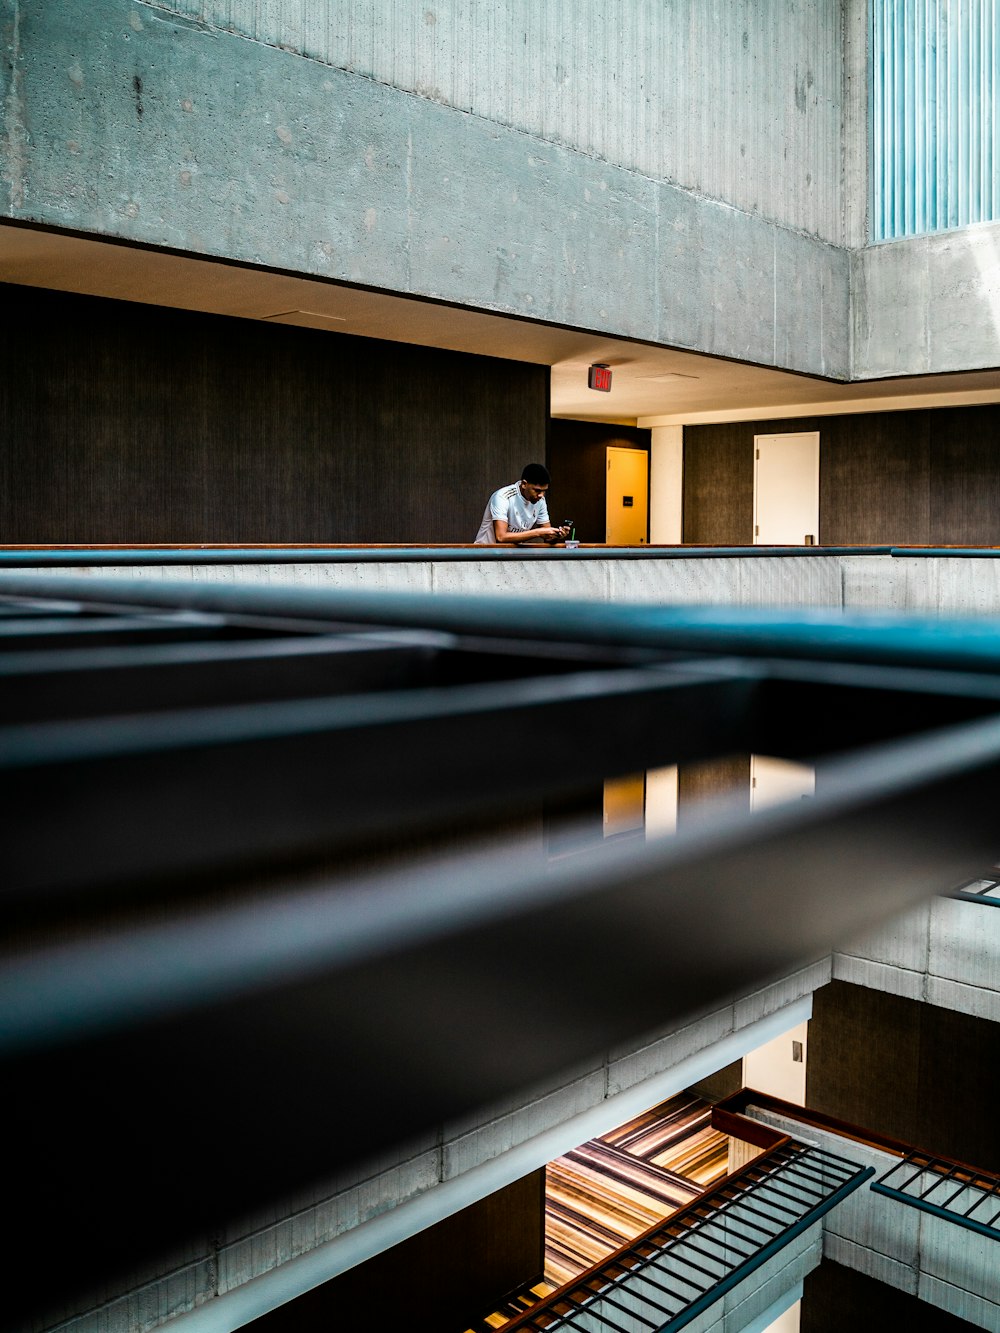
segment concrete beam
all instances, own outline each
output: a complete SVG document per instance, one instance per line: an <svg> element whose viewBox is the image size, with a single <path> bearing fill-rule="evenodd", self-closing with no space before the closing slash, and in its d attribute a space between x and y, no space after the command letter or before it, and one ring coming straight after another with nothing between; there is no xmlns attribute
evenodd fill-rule
<svg viewBox="0 0 1000 1333"><path fill-rule="evenodd" d="M0 0L0 96L4 109L0 211L8 218L290 271L838 378L848 375L848 259L846 251L638 173L286 51L159 11L137 0Z"/></svg>
<svg viewBox="0 0 1000 1333"><path fill-rule="evenodd" d="M1000 222L876 245L859 251L852 256L853 380L1000 367Z"/></svg>

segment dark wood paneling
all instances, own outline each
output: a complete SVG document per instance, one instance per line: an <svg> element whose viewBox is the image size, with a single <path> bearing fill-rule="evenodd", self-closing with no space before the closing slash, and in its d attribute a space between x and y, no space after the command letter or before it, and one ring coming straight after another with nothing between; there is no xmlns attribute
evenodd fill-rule
<svg viewBox="0 0 1000 1333"><path fill-rule="evenodd" d="M828 545L873 544L926 544L929 540L930 495L929 448L930 412L900 412L828 418L816 423L821 442L820 495L821 543Z"/></svg>
<svg viewBox="0 0 1000 1333"><path fill-rule="evenodd" d="M696 819L704 815L706 805L724 801L730 809L742 807L750 809L750 754L737 754L711 760L682 763L678 767L678 823L683 824L689 819Z"/></svg>
<svg viewBox="0 0 1000 1333"><path fill-rule="evenodd" d="M0 541L7 543L202 542L468 542L474 538L488 495L546 453L549 371L544 367L322 332L0 284L5 319L0 337Z"/></svg>
<svg viewBox="0 0 1000 1333"><path fill-rule="evenodd" d="M952 1157L993 1172L1000 1170L1000 1148L997 1141L994 1110L1000 1095L1000 1024L841 982L833 982L815 993L810 1027L807 1072L807 1104L813 1109L902 1140L941 1156ZM970 912L989 912L988 908L969 907Z"/></svg>
<svg viewBox="0 0 1000 1333"><path fill-rule="evenodd" d="M753 435L818 430L820 434L820 542L825 545L1000 544L1000 405L979 406L762 421L685 427L684 542L726 545L752 542Z"/></svg>
<svg viewBox="0 0 1000 1333"><path fill-rule="evenodd" d="M649 430L555 418L550 425L548 466L552 476L549 509L555 523L568 516L575 521L577 538L584 542L603 543L606 539L606 449L611 446L649 450L651 434Z"/></svg>
<svg viewBox="0 0 1000 1333"><path fill-rule="evenodd" d="M691 427L684 429L683 542L713 545L751 545L753 538L753 425L739 423Z"/></svg>
<svg viewBox="0 0 1000 1333"><path fill-rule="evenodd" d="M700 1098L713 1104L735 1095L743 1087L743 1068L742 1059L738 1059L692 1086L689 1091Z"/></svg>
<svg viewBox="0 0 1000 1333"><path fill-rule="evenodd" d="M456 1333L491 1313L505 1294L541 1276L544 1256L544 1167L250 1324L255 1333L312 1333L328 1329L432 1328L443 1333Z"/></svg>
<svg viewBox="0 0 1000 1333"><path fill-rule="evenodd" d="M928 540L933 544L1000 545L1000 407L943 408L926 414L930 421L930 528Z"/></svg>
<svg viewBox="0 0 1000 1333"><path fill-rule="evenodd" d="M893 1288L866 1275L824 1259L805 1279L800 1315L800 1333L844 1333L848 1330L864 1331L905 1329L913 1333L962 1333L973 1330L975 1326L910 1294Z"/></svg>

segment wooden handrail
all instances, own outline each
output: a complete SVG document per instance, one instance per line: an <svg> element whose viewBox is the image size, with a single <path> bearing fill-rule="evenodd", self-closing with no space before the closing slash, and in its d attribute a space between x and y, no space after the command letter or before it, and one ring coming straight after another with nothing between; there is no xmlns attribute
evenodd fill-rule
<svg viewBox="0 0 1000 1333"><path fill-rule="evenodd" d="M686 1204L663 1217L572 1279L558 1287L537 1304L553 1305L594 1277L609 1266L630 1267L623 1260L629 1253L650 1242L652 1237L670 1227L683 1224L686 1216L704 1208L706 1200L724 1191L747 1172L758 1166L760 1158L755 1158L719 1179ZM770 1138L768 1152L793 1142L790 1136L748 1120L748 1124ZM537 1305L529 1308L503 1325L504 1333L510 1333L523 1326L534 1310L537 1314ZM729 1118L734 1124L739 1122L741 1130L745 1118L732 1113ZM742 1132L737 1137L744 1138Z"/></svg>
<svg viewBox="0 0 1000 1333"><path fill-rule="evenodd" d="M836 1118L825 1113L791 1103L751 1088L745 1088L719 1102L712 1112L732 1113L743 1117L746 1107L752 1105L775 1112L806 1126L827 1130L841 1137L902 1158L914 1153L928 1157L944 1158L942 1154L929 1152L922 1147ZM948 1163L963 1171L990 1176L984 1169L954 1158L947 1156Z"/></svg>

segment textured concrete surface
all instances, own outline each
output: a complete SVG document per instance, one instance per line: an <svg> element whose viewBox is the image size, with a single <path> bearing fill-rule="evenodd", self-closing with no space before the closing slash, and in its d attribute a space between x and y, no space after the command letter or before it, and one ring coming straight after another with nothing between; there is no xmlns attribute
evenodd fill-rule
<svg viewBox="0 0 1000 1333"><path fill-rule="evenodd" d="M472 11L460 6L350 3L333 24L319 0L280 0L243 8L221 0L0 0L1 212L11 218L354 283L838 378L862 379L1000 365L1000 222L866 248L862 0L839 6L802 6L786 0L718 0L664 8L625 4L611 27L600 0L559 0L546 19L524 0Z"/></svg>
<svg viewBox="0 0 1000 1333"><path fill-rule="evenodd" d="M992 367L1000 365L1000 223L987 223L959 230L887 243L856 251L852 258L852 308L853 330L852 377L858 379Z"/></svg>
<svg viewBox="0 0 1000 1333"><path fill-rule="evenodd" d="M610 8L601 0L497 0L480 7L439 0L415 6L408 0L337 0L337 22L331 22L327 0L270 0L265 4L237 6L226 0L151 0L155 8L294 52L487 120L717 199L802 231L839 242L842 218L839 163L843 86L841 17L837 6L788 4L785 0L682 0L669 6L627 3Z"/></svg>
<svg viewBox="0 0 1000 1333"><path fill-rule="evenodd" d="M619 603L740 606L835 607L860 611L895 611L948 616L1000 615L1000 559L887 556L714 557L710 555L670 559L582 559L564 550L557 559L437 561L429 551L427 560L383 562L342 561L304 564L87 566L30 570L54 575L131 577L156 581L197 580L228 583L490 595Z"/></svg>
<svg viewBox="0 0 1000 1333"><path fill-rule="evenodd" d="M995 1021L1000 1021L1000 910L987 905L946 898L937 898L859 940L855 940L833 955L833 978Z"/></svg>
<svg viewBox="0 0 1000 1333"><path fill-rule="evenodd" d="M841 558L843 605L859 609L910 611L923 614L965 616L1000 614L1000 561L991 557L962 557L872 556L858 555Z"/></svg>
<svg viewBox="0 0 1000 1333"><path fill-rule="evenodd" d="M840 377L848 373L848 260L846 251L735 207L531 134L244 37L132 0L0 0L4 59L0 64L4 128L0 209L7 217L256 264ZM782 70L782 97L810 105L819 95L804 64ZM775 0L774 15L807 12ZM718 137L730 142L734 127L722 118ZM758 133L776 143L770 123Z"/></svg>
<svg viewBox="0 0 1000 1333"><path fill-rule="evenodd" d="M852 557L797 557L793 560L761 557L658 559L579 559L571 552L562 552L559 559L462 560L452 561L429 559L410 562L350 562L237 565L149 565L50 569L51 574L133 577L155 581L196 579L213 582L442 593L658 604L838 607L843 605L843 561Z"/></svg>

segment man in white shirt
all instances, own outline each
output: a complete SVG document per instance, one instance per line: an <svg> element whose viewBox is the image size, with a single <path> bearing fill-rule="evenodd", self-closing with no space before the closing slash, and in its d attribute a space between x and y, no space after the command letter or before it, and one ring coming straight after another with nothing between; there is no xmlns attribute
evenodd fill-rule
<svg viewBox="0 0 1000 1333"><path fill-rule="evenodd" d="M547 469L539 463L530 463L524 467L520 482L502 487L493 493L486 507L475 544L520 544L539 540L551 543L562 539L568 535L568 529L551 527L546 500L550 479Z"/></svg>

